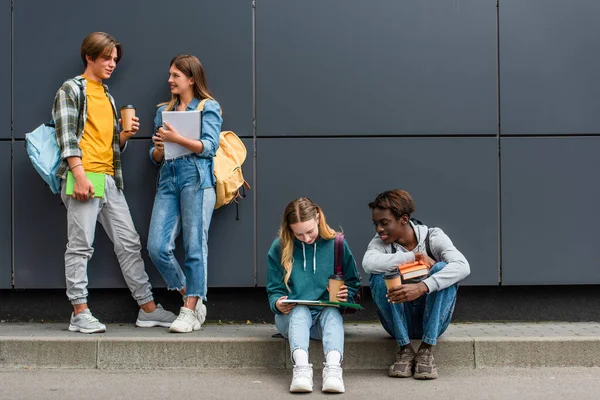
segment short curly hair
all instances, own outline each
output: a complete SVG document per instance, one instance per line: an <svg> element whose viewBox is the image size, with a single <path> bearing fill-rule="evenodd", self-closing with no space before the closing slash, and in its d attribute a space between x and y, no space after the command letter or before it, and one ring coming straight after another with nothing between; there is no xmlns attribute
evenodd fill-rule
<svg viewBox="0 0 600 400"><path fill-rule="evenodd" d="M399 220L403 215L407 215L410 219L411 214L415 211L415 208L413 200L409 193L403 190L388 190L377 195L375 200L368 205L371 210L376 209L389 210Z"/></svg>

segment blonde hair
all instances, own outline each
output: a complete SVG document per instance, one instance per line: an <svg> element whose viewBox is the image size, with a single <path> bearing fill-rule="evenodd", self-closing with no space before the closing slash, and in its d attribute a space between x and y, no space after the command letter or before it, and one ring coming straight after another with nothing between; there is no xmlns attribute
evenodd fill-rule
<svg viewBox="0 0 600 400"><path fill-rule="evenodd" d="M319 236L324 239L329 240L334 239L337 233L336 231L327 225L325 216L321 208L310 199L306 197L301 197L290 202L286 207L283 216L279 232L279 236L281 244L281 264L285 271L284 280L286 287L290 290L288 283L291 275L293 263L293 257L294 235L290 225L300 222L304 222L315 219L319 216L318 222Z"/></svg>
<svg viewBox="0 0 600 400"><path fill-rule="evenodd" d="M207 87L205 75L203 67L198 58L192 55L183 54L175 57L171 60L170 67L174 66L184 74L185 76L194 80L193 91L195 97L201 100L206 99L215 100L211 92ZM169 102L164 102L157 105L160 106L167 105L165 111L170 111L174 110L176 104L179 100L179 95L173 94Z"/></svg>

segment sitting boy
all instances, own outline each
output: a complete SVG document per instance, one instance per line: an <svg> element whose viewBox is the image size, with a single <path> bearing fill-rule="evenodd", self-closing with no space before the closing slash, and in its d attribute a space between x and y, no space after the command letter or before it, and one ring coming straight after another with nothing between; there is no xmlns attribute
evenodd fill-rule
<svg viewBox="0 0 600 400"><path fill-rule="evenodd" d="M370 287L380 320L385 330L396 339L399 346L395 363L390 366L388 375L392 377L409 377L414 375L414 379L435 379L438 375L431 348L436 344L437 339L448 327L454 309L459 282L470 274L470 266L463 254L457 250L447 235L440 228L429 228L410 218L415 209L411 196L404 190L392 190L381 193L369 205L377 234L369 244L362 263L364 270L370 274ZM397 271L399 265L410 263L418 260L429 268L429 274L421 280L411 280L387 290L384 280L384 274ZM421 339L422 343L415 354L410 342L411 339Z"/></svg>

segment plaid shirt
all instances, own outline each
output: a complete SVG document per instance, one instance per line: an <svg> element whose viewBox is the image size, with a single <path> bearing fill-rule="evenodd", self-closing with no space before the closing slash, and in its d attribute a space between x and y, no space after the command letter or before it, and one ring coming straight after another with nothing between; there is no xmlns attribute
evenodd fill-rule
<svg viewBox="0 0 600 400"><path fill-rule="evenodd" d="M78 76L64 82L58 91L55 97L52 113L56 131L56 136L62 161L57 171L57 176L62 179L66 179L68 168L67 157L82 157L82 152L78 144L83 136L87 115L86 82L84 77ZM116 185L120 190L124 189L120 153L126 148L120 149L120 132L114 100L108 91L108 87L103 85L107 96L112 106L114 119L113 124L113 147L114 177Z"/></svg>

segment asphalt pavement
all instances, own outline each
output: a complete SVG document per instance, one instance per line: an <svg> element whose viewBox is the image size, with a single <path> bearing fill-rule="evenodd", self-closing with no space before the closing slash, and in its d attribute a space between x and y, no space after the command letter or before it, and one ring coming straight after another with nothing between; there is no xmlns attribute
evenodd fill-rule
<svg viewBox="0 0 600 400"><path fill-rule="evenodd" d="M282 369L230 370L116 370L18 369L0 368L0 399L21 400L42 399L46 400L115 399L228 399L260 400L290 398L306 398L306 394L290 394L288 390L292 371ZM600 388L600 367L583 368L500 368L486 369L440 368L440 378L432 381L417 381L411 378L388 378L383 370L356 370L344 372L346 393L340 395L324 394L320 392L321 378L319 372L315 370L314 391L309 397L313 398L382 399L489 400L504 399L551 400L555 399L586 400L597 398Z"/></svg>

